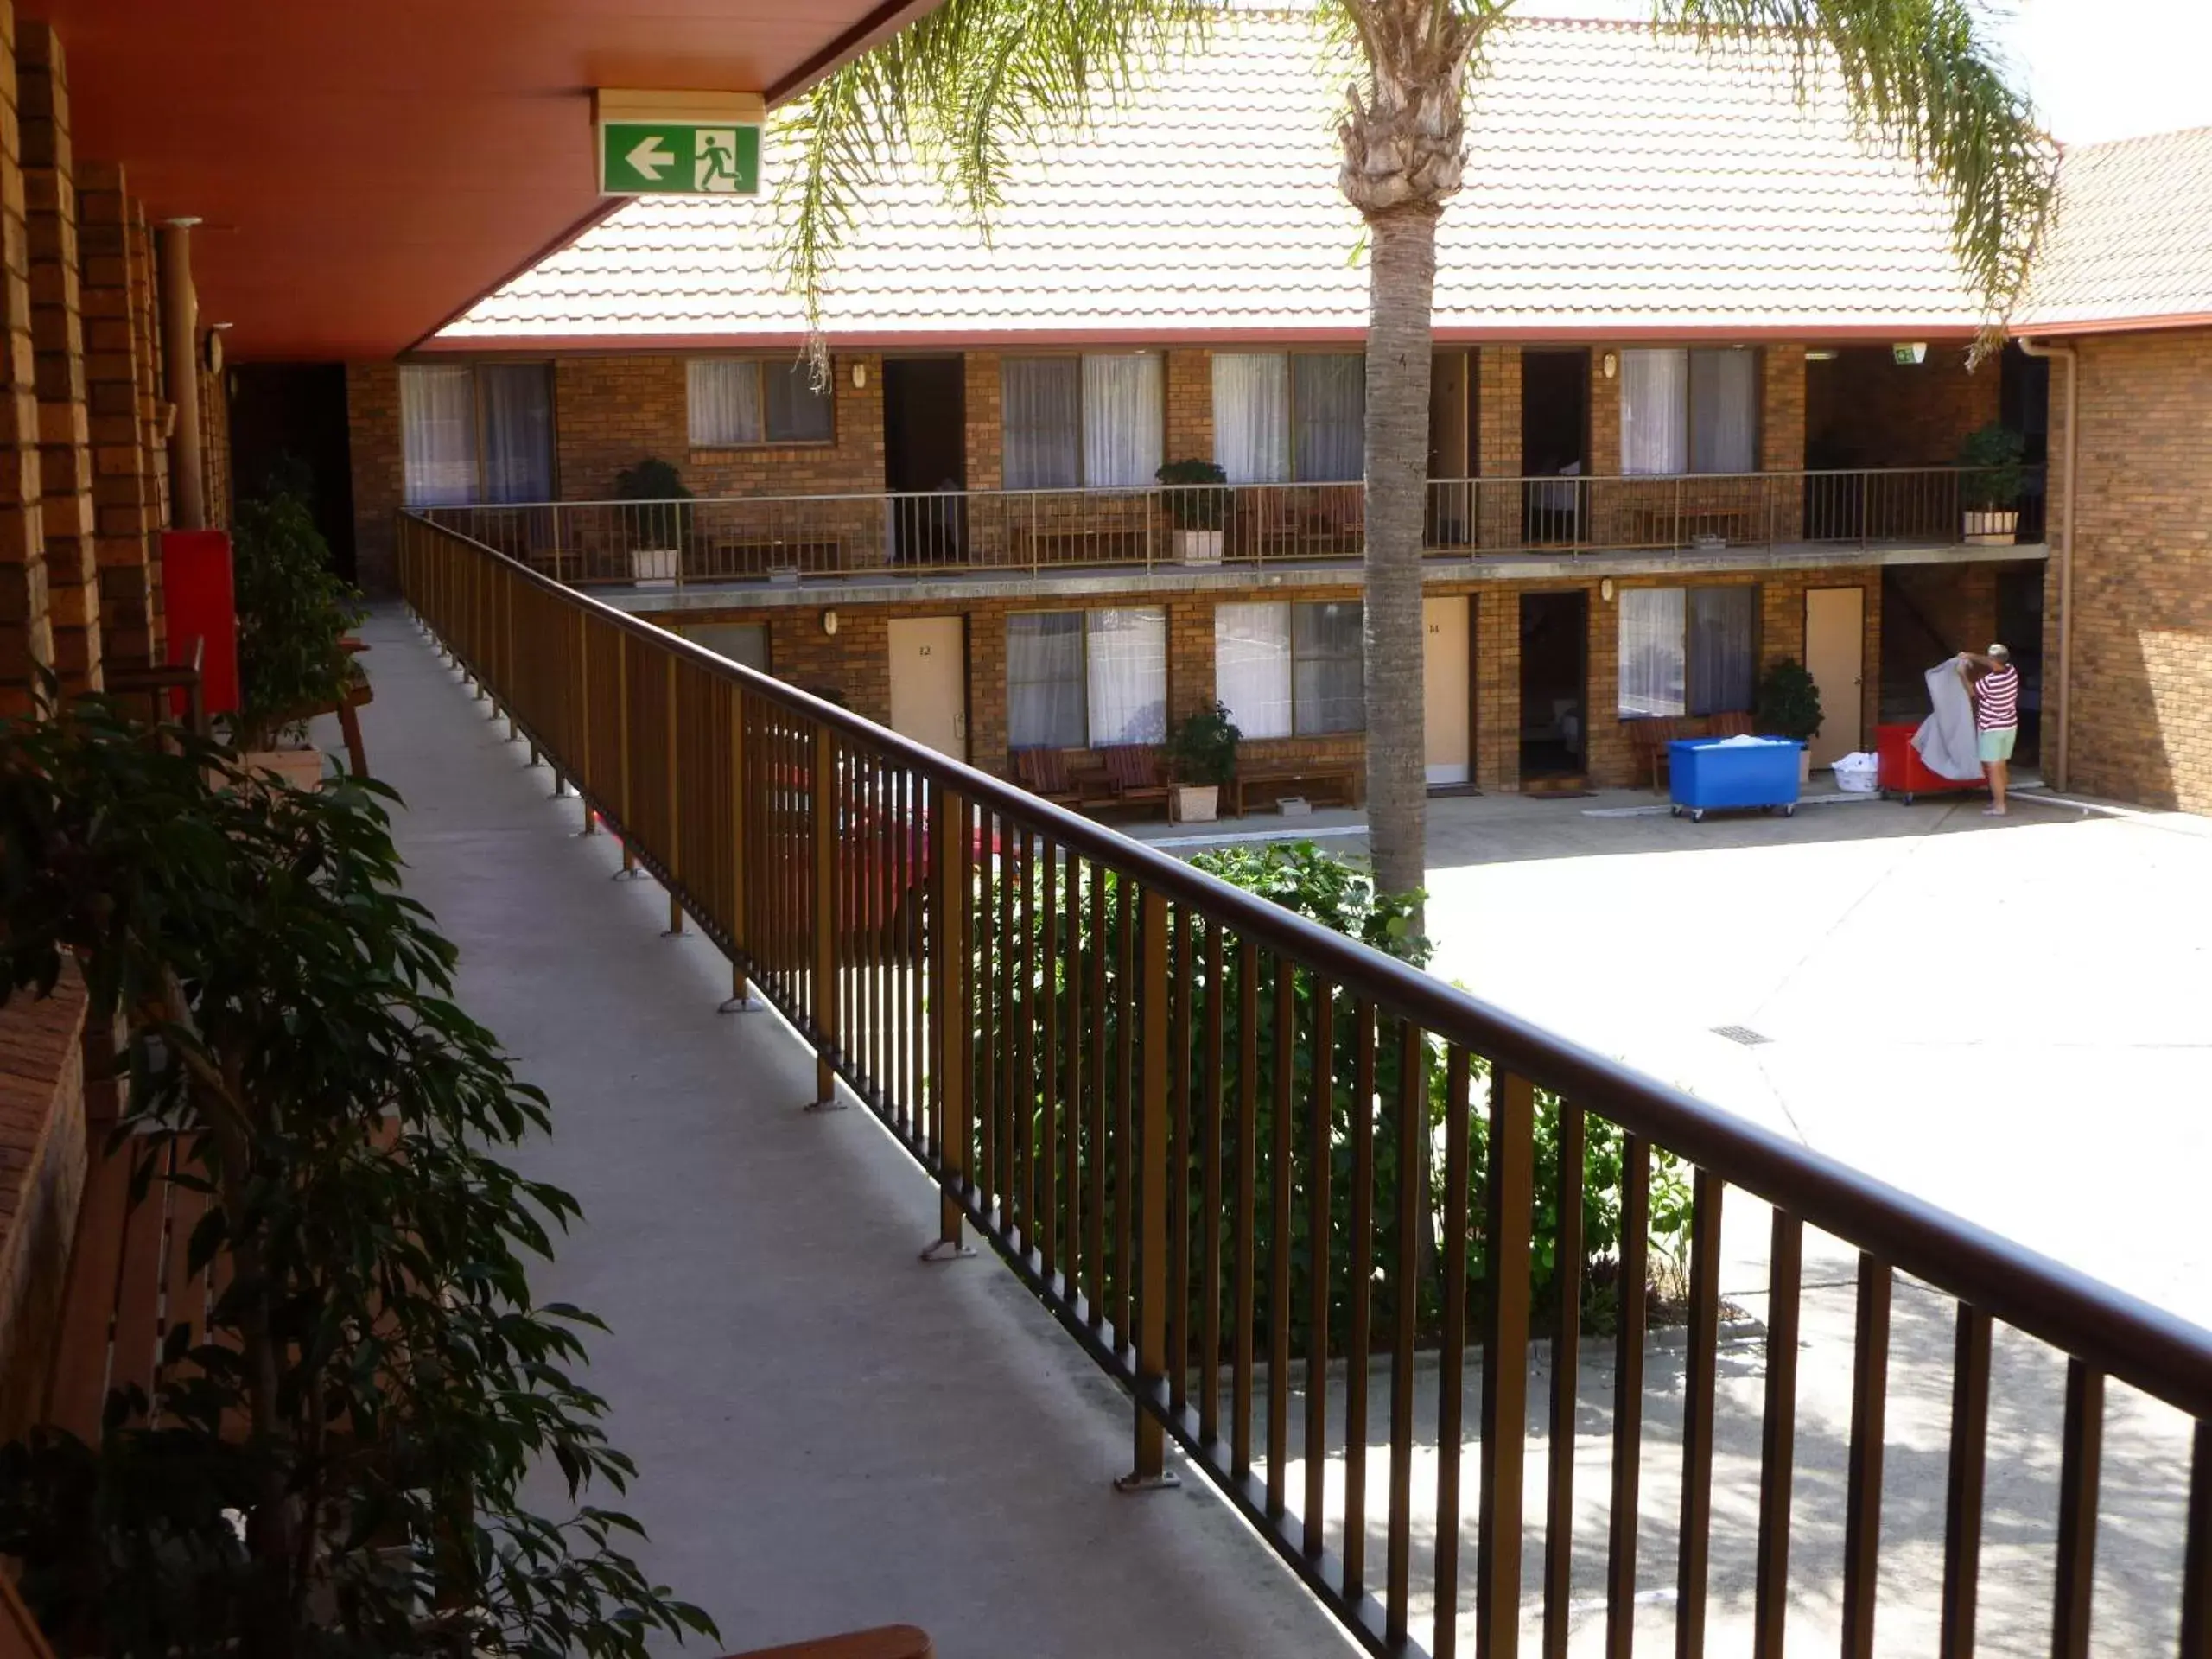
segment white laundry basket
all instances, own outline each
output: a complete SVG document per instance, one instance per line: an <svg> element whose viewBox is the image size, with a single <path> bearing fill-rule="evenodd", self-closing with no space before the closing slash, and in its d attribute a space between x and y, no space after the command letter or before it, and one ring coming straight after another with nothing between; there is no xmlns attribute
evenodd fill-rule
<svg viewBox="0 0 2212 1659"><path fill-rule="evenodd" d="M1836 785L1841 791L1856 793L1873 793L1878 788L1878 760L1874 753L1855 753L1841 757L1834 763L1834 771Z"/></svg>

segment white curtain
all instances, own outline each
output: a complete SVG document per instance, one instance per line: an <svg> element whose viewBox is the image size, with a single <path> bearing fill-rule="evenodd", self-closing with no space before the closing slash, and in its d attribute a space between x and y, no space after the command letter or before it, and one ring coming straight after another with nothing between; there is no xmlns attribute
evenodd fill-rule
<svg viewBox="0 0 2212 1659"><path fill-rule="evenodd" d="M477 490L473 372L467 365L405 365L399 369L405 504L412 507L467 504L474 499Z"/></svg>
<svg viewBox="0 0 2212 1659"><path fill-rule="evenodd" d="M1082 482L1080 437L1081 363L1072 357L1027 359L1009 358L1002 360L1002 462L1004 487L1010 489L1076 488Z"/></svg>
<svg viewBox="0 0 2212 1659"><path fill-rule="evenodd" d="M1689 354L1690 470L1712 474L1744 474L1757 471L1758 357L1751 349L1698 350Z"/></svg>
<svg viewBox="0 0 2212 1659"><path fill-rule="evenodd" d="M1216 461L1232 484L1280 483L1287 480L1289 455L1288 359L1283 354L1217 353L1211 358Z"/></svg>
<svg viewBox="0 0 2212 1659"><path fill-rule="evenodd" d="M1083 747L1086 739L1084 613L1070 612L1012 615L1007 623L1008 734L1011 748Z"/></svg>
<svg viewBox="0 0 2212 1659"><path fill-rule="evenodd" d="M1096 610L1087 613L1089 731L1091 747L1161 742L1166 734L1166 618L1164 607Z"/></svg>
<svg viewBox="0 0 2212 1659"><path fill-rule="evenodd" d="M1357 481L1363 476L1364 412L1364 362L1362 354L1299 354L1292 358L1296 436L1293 475L1300 482Z"/></svg>
<svg viewBox="0 0 2212 1659"><path fill-rule="evenodd" d="M1093 489L1151 486L1163 460L1164 385L1162 359L1157 353L1130 355L1088 355L1082 359L1084 435L1084 482Z"/></svg>
<svg viewBox="0 0 2212 1659"><path fill-rule="evenodd" d="M687 365L690 443L696 446L714 447L760 443L765 434L760 394L760 364L744 359L691 359Z"/></svg>
<svg viewBox="0 0 2212 1659"><path fill-rule="evenodd" d="M828 384L819 391L814 387L811 366L804 360L793 363L760 363L759 366L765 393L765 429L770 442L814 442L828 441L832 435L832 400Z"/></svg>
<svg viewBox="0 0 2212 1659"><path fill-rule="evenodd" d="M1757 588L1748 585L1700 588L1689 590L1688 651L1688 713L1698 715L1752 709L1754 700L1755 669L1754 649Z"/></svg>
<svg viewBox="0 0 2212 1659"><path fill-rule="evenodd" d="M1623 718L1676 716L1685 714L1685 590L1677 588L1623 588L1619 594L1618 684L1618 713Z"/></svg>
<svg viewBox="0 0 2212 1659"><path fill-rule="evenodd" d="M1289 737L1294 730L1293 681L1291 664L1291 606L1287 603L1218 604L1216 608L1216 693L1246 739Z"/></svg>
<svg viewBox="0 0 2212 1659"><path fill-rule="evenodd" d="M1687 423L1688 353L1675 350L1624 350L1621 354L1621 470L1627 474L1673 474L1687 471L1689 450Z"/></svg>
<svg viewBox="0 0 2212 1659"><path fill-rule="evenodd" d="M476 371L482 430L483 499L490 502L539 503L553 499L552 430L549 367L543 364L498 364L480 365Z"/></svg>
<svg viewBox="0 0 2212 1659"><path fill-rule="evenodd" d="M1294 729L1301 735L1362 730L1364 727L1363 607L1358 602L1303 603L1292 607L1292 655L1294 664Z"/></svg>

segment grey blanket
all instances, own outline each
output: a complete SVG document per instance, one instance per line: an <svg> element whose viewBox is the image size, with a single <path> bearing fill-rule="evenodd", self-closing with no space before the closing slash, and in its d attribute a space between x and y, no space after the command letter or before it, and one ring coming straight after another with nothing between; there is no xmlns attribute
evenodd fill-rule
<svg viewBox="0 0 2212 1659"><path fill-rule="evenodd" d="M1953 781L1978 780L1983 774L1978 754L1974 715L1970 696L1960 676L1961 658L1954 658L1926 671L1925 678L1933 711L1923 721L1911 741L1929 769Z"/></svg>

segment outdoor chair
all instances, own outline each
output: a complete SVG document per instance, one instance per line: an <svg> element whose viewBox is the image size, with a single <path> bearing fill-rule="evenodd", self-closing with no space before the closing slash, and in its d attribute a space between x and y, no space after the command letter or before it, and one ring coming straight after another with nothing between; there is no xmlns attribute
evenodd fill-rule
<svg viewBox="0 0 2212 1659"><path fill-rule="evenodd" d="M1018 750L1014 754L1016 778L1023 788L1046 800L1062 805L1077 806L1082 799L1071 779L1065 754L1058 749L1039 747Z"/></svg>
<svg viewBox="0 0 2212 1659"><path fill-rule="evenodd" d="M1102 751L1114 803L1118 805L1135 805L1158 802L1165 805L1170 791L1161 774L1160 753L1155 746L1130 744L1109 747Z"/></svg>

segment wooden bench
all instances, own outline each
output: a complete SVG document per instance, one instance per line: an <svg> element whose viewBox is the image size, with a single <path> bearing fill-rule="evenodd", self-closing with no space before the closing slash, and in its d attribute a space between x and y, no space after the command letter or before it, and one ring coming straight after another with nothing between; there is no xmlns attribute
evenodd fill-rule
<svg viewBox="0 0 2212 1659"><path fill-rule="evenodd" d="M1707 716L1649 717L1625 721L1631 753L1631 781L1648 776L1654 793L1664 793L1669 779L1670 743L1674 741L1750 734L1752 726L1752 716L1744 712L1726 712Z"/></svg>
<svg viewBox="0 0 2212 1659"><path fill-rule="evenodd" d="M1070 773L1065 754L1061 750L1040 747L1014 751L1016 779L1023 788L1046 800L1062 805L1075 806L1082 804L1082 796Z"/></svg>
<svg viewBox="0 0 2212 1659"><path fill-rule="evenodd" d="M1169 798L1169 786L1163 774L1160 748L1152 745L1128 744L1108 747L1100 751L1113 804L1119 806L1142 805L1156 802L1165 806Z"/></svg>
<svg viewBox="0 0 2212 1659"><path fill-rule="evenodd" d="M1755 510L1743 505L1702 506L1688 505L1641 507L1630 510L1634 537L1629 545L1670 548L1689 548L1699 537L1714 537L1727 543L1742 544L1764 540L1764 524L1754 524Z"/></svg>
<svg viewBox="0 0 2212 1659"><path fill-rule="evenodd" d="M1327 791L1336 803L1351 808L1359 805L1364 764L1356 760L1280 760L1240 761L1228 789L1232 816L1243 817L1248 810L1248 798L1255 791L1277 802L1292 791L1280 786L1295 784Z"/></svg>

